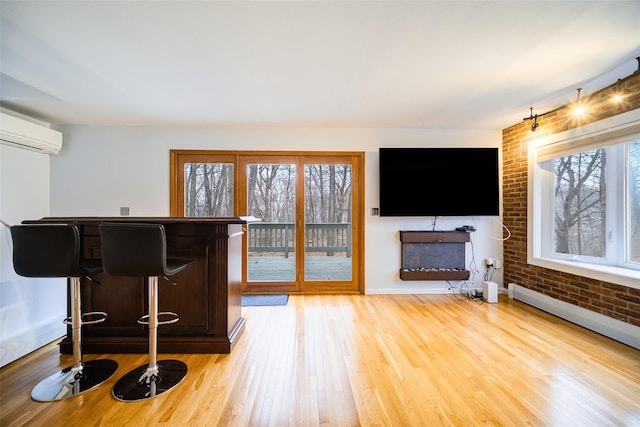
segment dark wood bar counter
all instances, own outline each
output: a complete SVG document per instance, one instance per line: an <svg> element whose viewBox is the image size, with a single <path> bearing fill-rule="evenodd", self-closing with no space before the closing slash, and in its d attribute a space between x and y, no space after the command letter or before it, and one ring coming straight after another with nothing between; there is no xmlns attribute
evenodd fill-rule
<svg viewBox="0 0 640 427"><path fill-rule="evenodd" d="M192 263L188 268L172 277L175 286L161 279L159 283L159 310L176 312L180 318L178 323L163 325L158 328L158 352L163 353L229 353L244 330L245 320L241 315L242 249L243 226L256 219L240 217L214 218L153 217L49 217L22 223L26 224L49 223L64 223L77 225L80 230L83 258L99 259L101 255L101 241L98 226L104 222L134 222L162 224L165 228L167 239L167 257L172 258L190 259ZM82 327L82 352L87 353L146 353L148 349L148 329L136 321L148 312L147 285L145 278L129 277L115 277L102 273L94 277L100 284L93 285L84 280L82 286L82 312L103 311L109 315L105 322ZM67 354L72 354L71 329L69 325L67 335L60 344L60 352Z"/></svg>

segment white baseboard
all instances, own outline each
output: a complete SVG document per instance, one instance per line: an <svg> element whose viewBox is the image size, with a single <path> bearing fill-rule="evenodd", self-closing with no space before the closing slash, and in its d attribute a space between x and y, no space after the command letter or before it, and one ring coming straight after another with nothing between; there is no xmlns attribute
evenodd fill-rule
<svg viewBox="0 0 640 427"><path fill-rule="evenodd" d="M640 350L640 327L576 306L528 289L516 284L510 283L508 293L515 299L523 302L549 313L603 335Z"/></svg>

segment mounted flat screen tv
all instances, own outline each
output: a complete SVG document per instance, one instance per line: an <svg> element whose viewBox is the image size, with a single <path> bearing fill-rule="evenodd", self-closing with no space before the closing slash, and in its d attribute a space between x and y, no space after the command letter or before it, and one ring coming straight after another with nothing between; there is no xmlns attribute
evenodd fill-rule
<svg viewBox="0 0 640 427"><path fill-rule="evenodd" d="M380 198L379 215L387 217L434 216L499 216L499 161L497 148L379 148L379 176L380 180L379 193Z"/></svg>

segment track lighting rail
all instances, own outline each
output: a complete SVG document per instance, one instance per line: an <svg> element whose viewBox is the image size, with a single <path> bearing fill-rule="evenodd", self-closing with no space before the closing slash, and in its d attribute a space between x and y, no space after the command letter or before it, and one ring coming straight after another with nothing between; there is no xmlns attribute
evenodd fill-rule
<svg viewBox="0 0 640 427"><path fill-rule="evenodd" d="M523 118L523 121L530 120L534 120L534 121L531 126L531 131L535 131L538 127L539 125L537 121L538 118L546 115L552 112L558 110L551 110L541 114L533 114L533 107L530 107L530 116L528 117Z"/></svg>

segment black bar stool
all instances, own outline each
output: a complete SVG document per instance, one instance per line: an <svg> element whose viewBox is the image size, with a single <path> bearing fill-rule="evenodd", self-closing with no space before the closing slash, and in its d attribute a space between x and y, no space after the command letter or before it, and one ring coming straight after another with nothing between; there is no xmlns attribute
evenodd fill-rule
<svg viewBox="0 0 640 427"><path fill-rule="evenodd" d="M136 223L104 223L99 226L102 243L102 259L104 270L107 274L115 276L140 276L148 278L148 289L149 309L148 314L139 319L138 323L149 325L149 338L148 365L141 366L129 372L118 381L113 389L113 396L120 401L134 401L152 398L174 387L187 375L187 364L177 360L167 360L157 361L157 326L179 321L178 314L171 312L158 312L158 277L162 276L175 286L169 277L185 269L192 261L186 260L167 259L167 251L165 230L162 224ZM161 322L159 316L169 317Z"/></svg>
<svg viewBox="0 0 640 427"><path fill-rule="evenodd" d="M15 271L20 276L38 278L67 277L70 283L71 316L63 321L72 326L73 365L49 376L36 385L31 392L32 399L38 401L54 401L77 395L93 388L110 378L118 368L117 362L109 359L100 359L83 362L81 347L81 325L103 322L108 315L104 312L95 312L81 313L81 279L86 278L93 283L97 283L90 277L102 271L100 260L85 260L80 258L80 241L79 232L76 226L64 224L39 224L35 225L17 225L10 228L13 244L13 262Z"/></svg>

